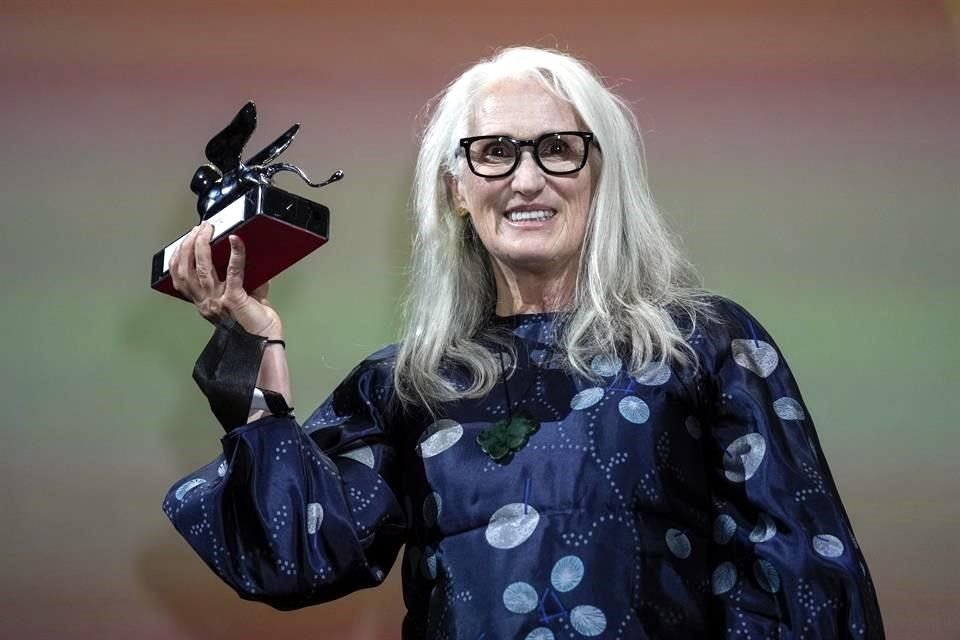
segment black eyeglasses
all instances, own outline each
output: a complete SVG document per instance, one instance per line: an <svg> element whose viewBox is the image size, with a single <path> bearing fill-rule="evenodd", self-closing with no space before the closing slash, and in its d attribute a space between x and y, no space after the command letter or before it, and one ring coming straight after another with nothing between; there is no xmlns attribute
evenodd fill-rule
<svg viewBox="0 0 960 640"><path fill-rule="evenodd" d="M565 131L544 134L535 140L519 140L506 136L477 136L460 139L460 146L464 149L468 165L473 173L482 177L492 178L509 176L520 163L522 147L532 147L534 160L545 173L552 175L563 175L575 173L583 168L587 161L590 144L595 139L591 132Z"/></svg>

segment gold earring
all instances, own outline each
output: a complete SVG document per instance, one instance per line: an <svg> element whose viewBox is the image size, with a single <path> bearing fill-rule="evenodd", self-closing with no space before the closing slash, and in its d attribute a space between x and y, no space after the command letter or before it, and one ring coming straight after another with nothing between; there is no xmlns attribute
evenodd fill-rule
<svg viewBox="0 0 960 640"><path fill-rule="evenodd" d="M455 211L456 214L461 218L469 216L469 210L464 207L457 207Z"/></svg>

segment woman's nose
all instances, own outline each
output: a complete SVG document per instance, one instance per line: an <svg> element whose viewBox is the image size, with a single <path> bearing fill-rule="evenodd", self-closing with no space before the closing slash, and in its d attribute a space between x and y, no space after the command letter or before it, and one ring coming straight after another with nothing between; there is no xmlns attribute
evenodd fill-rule
<svg viewBox="0 0 960 640"><path fill-rule="evenodd" d="M522 151L518 165L512 177L512 185L514 190L520 193L525 193L536 192L542 189L545 183L545 175L534 159L532 152L525 150Z"/></svg>

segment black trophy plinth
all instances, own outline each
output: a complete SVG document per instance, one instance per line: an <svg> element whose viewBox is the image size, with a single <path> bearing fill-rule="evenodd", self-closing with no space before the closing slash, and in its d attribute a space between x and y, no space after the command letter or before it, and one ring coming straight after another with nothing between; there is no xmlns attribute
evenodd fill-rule
<svg viewBox="0 0 960 640"><path fill-rule="evenodd" d="M228 236L232 234L241 238L245 244L247 257L243 282L249 292L269 280L327 242L329 230L329 208L271 185L258 185L254 189L235 199L205 221L214 227L211 249L212 261L221 280L225 279L230 250ZM184 235L154 255L152 263L151 287L158 291L183 298L174 288L168 269L171 255L188 234Z"/></svg>

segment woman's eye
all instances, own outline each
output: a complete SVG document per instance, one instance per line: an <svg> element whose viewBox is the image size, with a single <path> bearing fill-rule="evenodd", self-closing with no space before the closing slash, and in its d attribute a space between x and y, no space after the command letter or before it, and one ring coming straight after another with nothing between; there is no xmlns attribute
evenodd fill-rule
<svg viewBox="0 0 960 640"><path fill-rule="evenodd" d="M482 154L486 157L495 158L503 158L512 155L505 144L497 142L486 145Z"/></svg>
<svg viewBox="0 0 960 640"><path fill-rule="evenodd" d="M568 147L564 142L557 140L547 142L541 149L541 155L561 155L567 153Z"/></svg>

